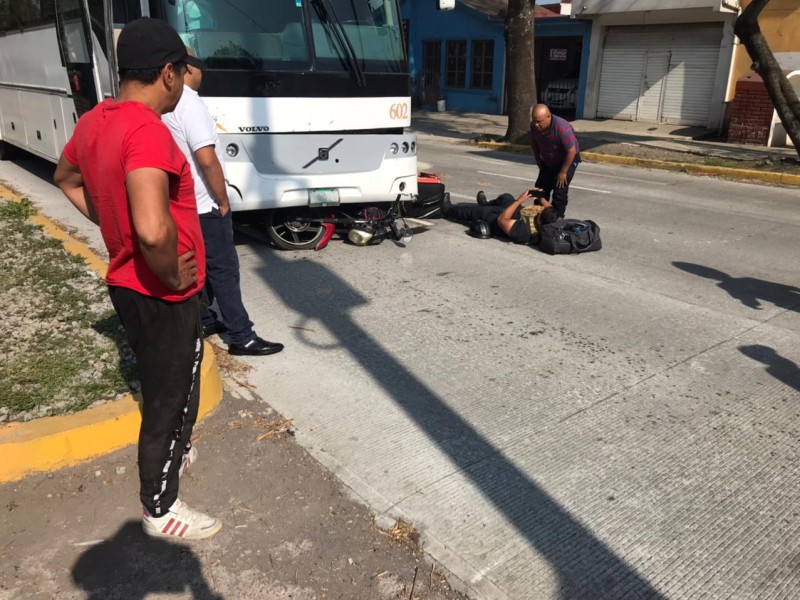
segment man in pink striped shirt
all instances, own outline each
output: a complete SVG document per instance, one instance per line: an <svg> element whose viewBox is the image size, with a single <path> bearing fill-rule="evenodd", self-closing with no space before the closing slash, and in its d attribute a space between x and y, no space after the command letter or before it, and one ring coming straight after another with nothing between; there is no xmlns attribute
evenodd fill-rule
<svg viewBox="0 0 800 600"><path fill-rule="evenodd" d="M538 104L532 109L531 128L531 145L534 157L539 168L539 173L534 187L543 190L548 200L552 192L552 205L560 217L564 216L568 201L568 189L577 167L581 161L579 144L572 127L565 119L552 115L546 104Z"/></svg>

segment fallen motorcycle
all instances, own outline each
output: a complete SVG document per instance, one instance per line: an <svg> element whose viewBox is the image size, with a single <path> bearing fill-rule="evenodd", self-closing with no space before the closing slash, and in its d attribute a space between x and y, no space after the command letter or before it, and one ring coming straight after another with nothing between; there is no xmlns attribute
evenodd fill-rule
<svg viewBox="0 0 800 600"><path fill-rule="evenodd" d="M397 241L411 241L412 230L407 221L413 221L413 224L426 226L430 224L416 219L408 219L401 214L400 201L391 203L367 204L354 204L336 207L315 208L301 207L270 210L266 218L265 229L268 237L276 247L286 250L298 250L309 249L322 250L336 233L356 245L362 246L379 244L386 239L393 239Z"/></svg>

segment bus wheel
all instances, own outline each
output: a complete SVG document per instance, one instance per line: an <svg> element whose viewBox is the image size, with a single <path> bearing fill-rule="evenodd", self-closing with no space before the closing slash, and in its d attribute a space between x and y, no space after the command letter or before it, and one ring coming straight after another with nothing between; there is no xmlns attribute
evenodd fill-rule
<svg viewBox="0 0 800 600"><path fill-rule="evenodd" d="M270 210L266 218L265 228L268 236L275 246L284 250L300 250L313 249L324 235L326 229L318 223L310 223L302 221L300 217L318 217L317 214L305 208L293 208Z"/></svg>

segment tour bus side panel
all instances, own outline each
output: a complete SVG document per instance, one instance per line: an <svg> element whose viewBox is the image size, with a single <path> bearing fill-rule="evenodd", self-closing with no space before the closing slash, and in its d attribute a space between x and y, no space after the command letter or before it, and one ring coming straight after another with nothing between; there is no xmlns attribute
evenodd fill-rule
<svg viewBox="0 0 800 600"><path fill-rule="evenodd" d="M4 88L0 90L0 105L2 105L2 139L6 142L10 142L22 147L26 146L25 131L20 104L20 94L18 90Z"/></svg>

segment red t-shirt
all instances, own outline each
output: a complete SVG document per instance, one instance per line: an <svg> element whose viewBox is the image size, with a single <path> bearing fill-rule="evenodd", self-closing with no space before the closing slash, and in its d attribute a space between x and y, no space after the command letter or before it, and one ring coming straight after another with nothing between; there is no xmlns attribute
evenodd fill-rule
<svg viewBox="0 0 800 600"><path fill-rule="evenodd" d="M108 250L110 259L106 280L108 284L132 289L140 293L170 301L178 301L188 298L202 289L205 279L205 249L196 206L193 181L187 160L157 113L142 103L132 101L117 103L112 99L107 99L82 117L64 150L65 159L80 168L84 184L98 214L101 232ZM169 175L169 208L177 229L179 255L194 249L197 266L198 281L185 290L175 291L168 289L150 268L140 250L138 237L133 227L125 180L128 173L139 168L159 168Z"/></svg>

